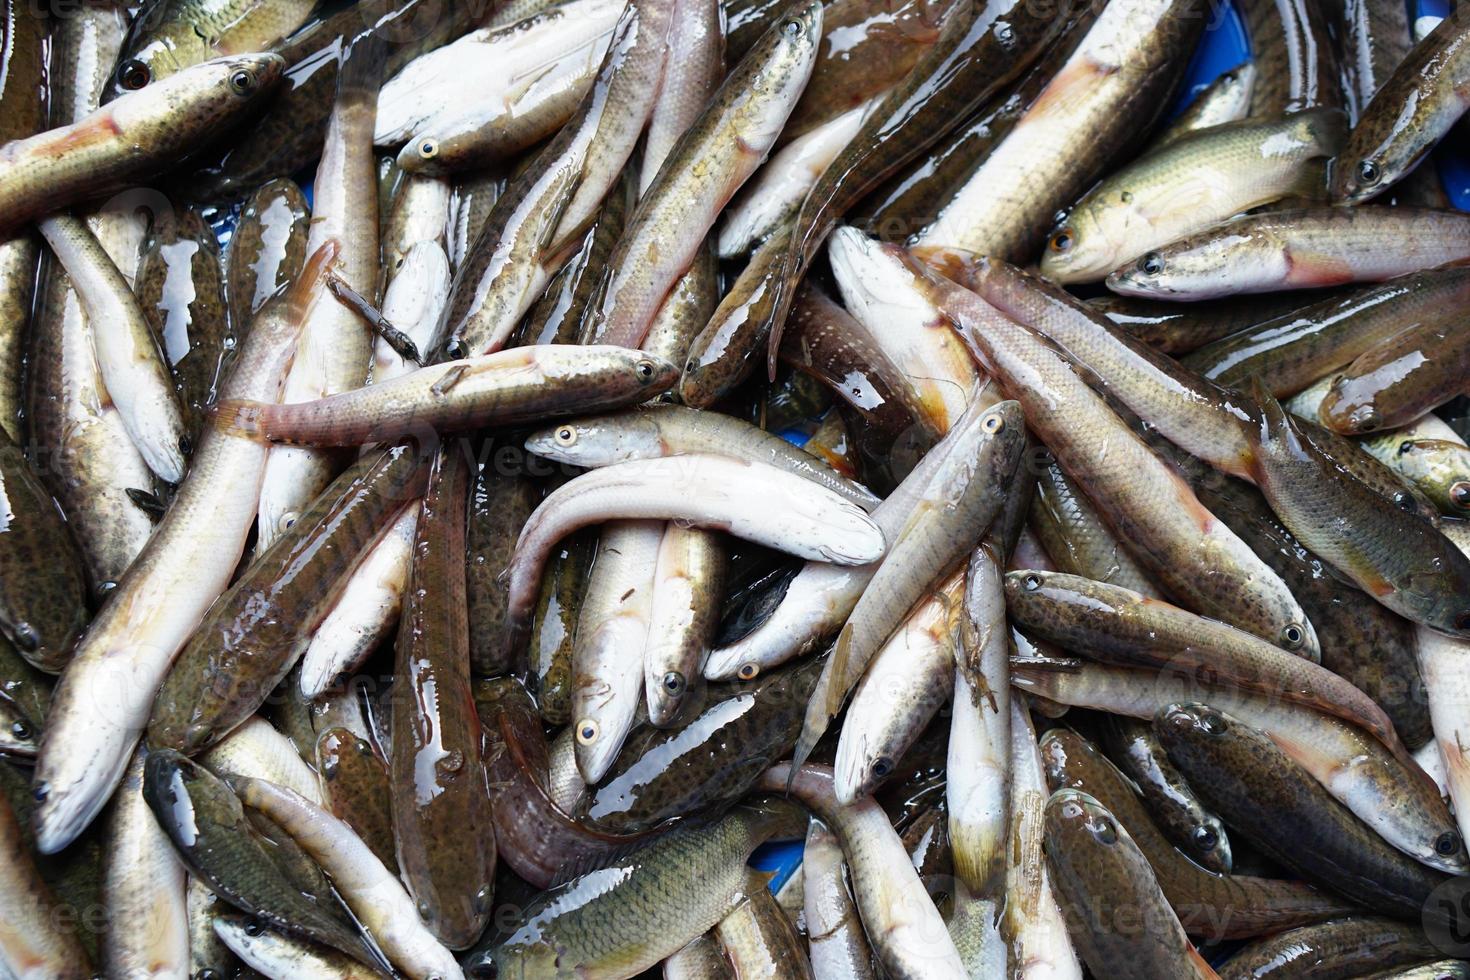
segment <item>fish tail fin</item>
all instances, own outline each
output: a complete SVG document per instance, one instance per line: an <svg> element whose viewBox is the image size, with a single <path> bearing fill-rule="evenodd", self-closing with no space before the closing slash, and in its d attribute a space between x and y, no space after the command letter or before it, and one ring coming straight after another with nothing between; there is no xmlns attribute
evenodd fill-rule
<svg viewBox="0 0 1470 980"><path fill-rule="evenodd" d="M272 406L265 403L245 400L226 400L217 404L213 410L215 427L226 434L261 441L270 441L265 432L264 419L265 411Z"/></svg>

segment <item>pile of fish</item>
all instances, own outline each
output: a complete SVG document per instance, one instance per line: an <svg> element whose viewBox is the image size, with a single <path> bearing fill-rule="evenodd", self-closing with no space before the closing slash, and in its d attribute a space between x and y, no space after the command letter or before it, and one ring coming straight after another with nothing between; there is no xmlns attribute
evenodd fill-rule
<svg viewBox="0 0 1470 980"><path fill-rule="evenodd" d="M711 978L1470 978L1470 213L1452 207L1430 151L1470 145L1470 4L1418 20L1397 0L246 0L0 1L0 974L7 978ZM1198 84L1197 49L1243 25L1251 59Z"/></svg>

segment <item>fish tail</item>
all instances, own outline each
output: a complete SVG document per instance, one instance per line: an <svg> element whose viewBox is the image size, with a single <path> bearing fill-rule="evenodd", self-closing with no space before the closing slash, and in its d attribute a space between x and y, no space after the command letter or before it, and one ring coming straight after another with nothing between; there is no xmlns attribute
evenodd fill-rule
<svg viewBox="0 0 1470 980"><path fill-rule="evenodd" d="M264 403L245 400L226 400L217 404L213 410L215 427L226 434L261 441L270 441L264 429L264 413L270 406Z"/></svg>

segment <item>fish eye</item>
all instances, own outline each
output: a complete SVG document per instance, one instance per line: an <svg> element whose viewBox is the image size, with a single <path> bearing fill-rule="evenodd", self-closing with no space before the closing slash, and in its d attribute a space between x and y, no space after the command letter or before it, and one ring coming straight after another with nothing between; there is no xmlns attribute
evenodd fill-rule
<svg viewBox="0 0 1470 980"><path fill-rule="evenodd" d="M1067 229L1063 229L1054 234L1050 240L1049 245L1052 251L1059 253L1064 253L1070 250L1073 244L1073 237L1071 232Z"/></svg>
<svg viewBox="0 0 1470 980"><path fill-rule="evenodd" d="M1094 839L1103 845L1111 845L1117 842L1118 838L1117 828L1112 820L1099 817L1092 831Z"/></svg>
<svg viewBox="0 0 1470 980"><path fill-rule="evenodd" d="M1411 495L1406 492L1399 492L1394 495L1394 502L1399 509L1406 512L1412 512L1417 509L1416 504Z"/></svg>
<svg viewBox="0 0 1470 980"><path fill-rule="evenodd" d="M1229 727L1222 716L1212 711L1202 711L1199 717L1199 722L1201 730L1210 735L1223 735Z"/></svg>
<svg viewBox="0 0 1470 980"><path fill-rule="evenodd" d="M1470 510L1470 481L1458 481L1449 488L1449 498L1452 505L1458 510Z"/></svg>
<svg viewBox="0 0 1470 980"><path fill-rule="evenodd" d="M23 741L28 740L32 737L32 731L29 725L23 720L17 720L11 726L10 730L12 735L16 738Z"/></svg>
<svg viewBox="0 0 1470 980"><path fill-rule="evenodd" d="M1030 572L1025 575L1023 579L1023 587L1028 591L1034 591L1040 588L1042 584L1042 576L1035 572Z"/></svg>
<svg viewBox="0 0 1470 980"><path fill-rule="evenodd" d="M781 26L782 33L789 37L793 38L801 36L804 30L804 26L799 19L793 17L786 20Z"/></svg>
<svg viewBox="0 0 1470 980"><path fill-rule="evenodd" d="M120 66L118 72L118 84L126 91L136 91L147 86L152 80L151 69L144 63L135 59L129 59Z"/></svg>
<svg viewBox="0 0 1470 980"><path fill-rule="evenodd" d="M600 733L600 729L597 723L589 719L578 723L575 735L578 743L589 746L595 744Z"/></svg>
<svg viewBox="0 0 1470 980"><path fill-rule="evenodd" d="M13 638L15 645L28 652L34 652L40 648L40 638L38 632L27 622L23 621L15 624L13 628Z"/></svg>
<svg viewBox="0 0 1470 980"><path fill-rule="evenodd" d="M1381 178L1381 169L1372 159L1365 159L1358 164L1357 171L1358 180L1365 186L1371 186L1377 183Z"/></svg>
<svg viewBox="0 0 1470 980"><path fill-rule="evenodd" d="M49 796L49 783L43 781L35 784L32 789L32 796L35 801L39 803L44 803Z"/></svg>
<svg viewBox="0 0 1470 980"><path fill-rule="evenodd" d="M256 87L256 77L251 71L244 69L238 69L229 76L229 87L237 94L243 96L252 93Z"/></svg>
<svg viewBox="0 0 1470 980"><path fill-rule="evenodd" d="M656 372L656 366L650 359L640 359L635 366L635 370L639 378L644 381L652 380Z"/></svg>
<svg viewBox="0 0 1470 980"><path fill-rule="evenodd" d="M435 158L439 152L439 146L438 141L432 138L427 138L419 142L417 149L418 154L422 159L429 160Z"/></svg>
<svg viewBox="0 0 1470 980"><path fill-rule="evenodd" d="M1138 264L1138 270L1147 275L1155 276L1161 273L1164 268L1164 262L1161 256L1156 252L1150 252L1141 258Z"/></svg>
<svg viewBox="0 0 1470 980"><path fill-rule="evenodd" d="M737 672L737 676L742 680L748 681L756 678L759 672L759 666L753 662L748 662L741 665Z"/></svg>
<svg viewBox="0 0 1470 980"><path fill-rule="evenodd" d="M467 346L464 341L458 338L453 338L446 342L443 348L445 357L452 360L464 359L468 354Z"/></svg>
<svg viewBox="0 0 1470 980"><path fill-rule="evenodd" d="M881 779L886 777L893 771L894 765L892 760L887 757L880 757L872 763L872 773L874 777Z"/></svg>
<svg viewBox="0 0 1470 980"><path fill-rule="evenodd" d="M993 434L999 432L1004 426L1003 419L997 414L993 414L986 417L982 423L982 427L985 432Z"/></svg>
<svg viewBox="0 0 1470 980"><path fill-rule="evenodd" d="M294 524L299 516L296 512L292 511L282 515L280 522L280 530L283 531L289 530Z"/></svg>
<svg viewBox="0 0 1470 980"><path fill-rule="evenodd" d="M243 927L246 934L253 937L261 934L265 930L259 920L251 919Z"/></svg>
<svg viewBox="0 0 1470 980"><path fill-rule="evenodd" d="M676 696L684 692L685 686L685 679L681 672L671 671L665 674L662 679L662 685L666 693L672 696Z"/></svg>
<svg viewBox="0 0 1470 980"><path fill-rule="evenodd" d="M1192 838L1194 844L1201 852L1213 851L1219 843L1219 835L1213 828L1206 826L1200 826L1193 831Z"/></svg>
<svg viewBox="0 0 1470 980"><path fill-rule="evenodd" d="M1305 631L1300 625L1293 623L1288 625L1283 629L1281 637L1283 646L1289 649L1295 649L1301 645L1305 639Z"/></svg>
<svg viewBox="0 0 1470 980"><path fill-rule="evenodd" d="M578 438L578 434L576 428L569 425L558 427L553 436L555 442L559 445L566 447L572 446L576 444Z"/></svg>
<svg viewBox="0 0 1470 980"><path fill-rule="evenodd" d="M1002 23L998 28L996 32L996 36L999 41L1004 44L1009 44L1013 42L1015 38L1015 32L1012 26L1008 23Z"/></svg>
<svg viewBox="0 0 1470 980"><path fill-rule="evenodd" d="M1447 831L1437 837L1434 843L1434 849L1440 856L1448 856L1457 852L1462 844L1459 834L1453 831Z"/></svg>
<svg viewBox="0 0 1470 980"><path fill-rule="evenodd" d="M180 453L186 457L192 456L194 447L192 439L185 435L178 440L178 446Z"/></svg>

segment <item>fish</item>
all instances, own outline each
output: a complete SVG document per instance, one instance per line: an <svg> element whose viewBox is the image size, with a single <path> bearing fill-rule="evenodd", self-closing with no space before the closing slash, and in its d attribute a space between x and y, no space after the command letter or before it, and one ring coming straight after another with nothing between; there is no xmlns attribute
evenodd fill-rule
<svg viewBox="0 0 1470 980"><path fill-rule="evenodd" d="M206 410L214 403L226 361L238 340L230 334L224 276L215 235L198 210L190 209L178 216L172 229L164 229L147 244L137 269L137 301L160 343L183 408L187 438L191 446L199 440Z"/></svg>
<svg viewBox="0 0 1470 980"><path fill-rule="evenodd" d="M1405 329L1387 342L1363 354L1342 370L1332 381L1319 406L1317 419L1331 430L1346 435L1362 435L1406 425L1462 392L1466 365L1470 360L1455 324L1439 318Z"/></svg>
<svg viewBox="0 0 1470 980"><path fill-rule="evenodd" d="M338 253L333 276L369 299L376 299L380 242L374 162L371 141L376 99L389 43L375 32L362 37L343 55L332 111L313 182L312 215L305 248L312 255L328 241L337 243ZM284 403L304 402L359 388L366 382L373 343L372 334L356 312L340 301L314 305L301 332L280 397ZM257 536L259 549L265 549L288 528L341 467L341 461L326 453L294 447L271 448L260 495Z"/></svg>
<svg viewBox="0 0 1470 980"><path fill-rule="evenodd" d="M852 894L879 963L889 976L897 978L958 978L967 976L947 930L885 812L867 795L845 806L837 801L832 770L824 765L779 763L766 772L758 785L772 791L787 789L836 835L847 858Z"/></svg>
<svg viewBox="0 0 1470 980"><path fill-rule="evenodd" d="M819 659L790 665L747 682L711 687L704 709L670 729L643 728L626 739L603 777L588 787L571 812L578 824L602 833L624 836L653 830L688 812L717 811L738 800L768 767L788 752L796 740L804 706L821 670Z"/></svg>
<svg viewBox="0 0 1470 980"><path fill-rule="evenodd" d="M1158 976L1212 978L1216 975L1187 938L1179 920L1166 901L1153 870L1126 828L1096 799L1082 790L1062 789L1053 793L1045 806L1046 856L1060 905L1081 958L1097 976L1148 978ZM1127 921L1118 914L1127 908Z"/></svg>
<svg viewBox="0 0 1470 980"><path fill-rule="evenodd" d="M1172 760L1212 806L1225 815L1238 834L1291 871L1377 911L1406 917L1434 916L1428 896L1448 878L1403 854L1365 826L1264 734L1207 704L1170 704L1155 714L1154 729ZM1302 820L1309 817L1312 827L1332 828L1331 844L1306 848L1292 845L1289 828L1303 826Z"/></svg>
<svg viewBox="0 0 1470 980"><path fill-rule="evenodd" d="M0 435L0 493L6 518L0 539L0 635L32 668L56 674L72 659L74 642L89 621L81 555L64 517L21 450L6 437Z"/></svg>
<svg viewBox="0 0 1470 980"><path fill-rule="evenodd" d="M493 452L491 458L479 464L471 489L467 530L466 582L471 662L475 674L493 676L505 673L510 665L502 659L501 639L505 624L506 593L499 576L508 563L521 528L540 500L543 488L541 482L523 473L506 472Z"/></svg>
<svg viewBox="0 0 1470 980"><path fill-rule="evenodd" d="M1068 209L1066 221L1050 234L1040 265L1041 274L1059 283L1095 282L1142 255L1238 214L1282 199L1322 197L1322 164L1338 152L1345 136L1345 124L1338 110L1313 109L1276 120L1230 122L1189 133L1108 176Z"/></svg>
<svg viewBox="0 0 1470 980"><path fill-rule="evenodd" d="M751 869L744 899L716 925L714 934L738 976L763 976L796 980L814 976L804 943L785 911L765 886L765 875Z"/></svg>
<svg viewBox="0 0 1470 980"><path fill-rule="evenodd" d="M1240 10L1260 75L1252 93L1250 114L1270 117L1317 106L1339 107L1344 97L1338 79L1337 53L1332 40L1325 3L1293 3L1280 0L1248 0Z"/></svg>
<svg viewBox="0 0 1470 980"><path fill-rule="evenodd" d="M1079 483L1120 538L1135 543L1134 554L1163 588L1193 611L1228 622L1267 640L1310 651L1318 648L1309 621L1283 582L1202 505L1180 477L1141 442L1084 381L1068 359L1027 328L1003 316L968 290L942 279L930 279L940 307L957 319L962 335L1011 396L1020 399L1028 427L1049 446L1065 472ZM1213 567L1209 575L1180 575L1187 563L1192 572L1204 553ZM1216 589L1228 580L1236 584L1227 590ZM1167 552L1179 556L1173 560L1162 557Z"/></svg>
<svg viewBox="0 0 1470 980"><path fill-rule="evenodd" d="M946 249L963 249L1012 262L1025 262L1033 258L1057 212L1074 203L1157 117L1182 79L1184 52L1191 50L1206 20L1202 6L1190 0L1134 0L1109 4L1098 12L1062 66L1058 67L1013 126L974 169L948 190L932 222L911 232L907 241L921 256L938 255Z"/></svg>
<svg viewBox="0 0 1470 980"><path fill-rule="evenodd" d="M718 622L720 599L724 591L726 551L719 537L712 532L685 528L671 523L664 528L657 553L644 654L644 696L650 724L659 727L673 726L683 709L701 687L703 665Z"/></svg>
<svg viewBox="0 0 1470 980"><path fill-rule="evenodd" d="M68 275L86 311L101 378L131 440L153 472L164 482L176 484L183 479L193 442L186 433L184 411L163 351L131 287L84 222L65 214L43 219L38 225L49 247Z"/></svg>
<svg viewBox="0 0 1470 980"><path fill-rule="evenodd" d="M281 4L259 0L151 0L139 9L121 49L109 86L107 102L142 89L194 65L222 56L266 51L307 22L318 4L316 0L287 0Z"/></svg>
<svg viewBox="0 0 1470 980"><path fill-rule="evenodd" d="M1233 854L1227 830L1222 821L1204 805L1184 777L1168 758L1150 725L1134 719L1120 716L1107 716L1101 726L1101 741L1111 762L1136 785L1152 819L1170 840L1194 862L1209 871L1228 875L1232 868Z"/></svg>
<svg viewBox="0 0 1470 980"><path fill-rule="evenodd" d="M144 90L130 93L68 124L7 143L0 151L0 197L4 227L12 230L26 222L78 202L115 193L177 161L207 137L236 122L265 99L281 77L285 62L273 53L221 57L196 65Z"/></svg>
<svg viewBox="0 0 1470 980"><path fill-rule="evenodd" d="M1154 137L1145 153L1151 153L1161 149L1188 135L1248 118L1255 83L1260 74L1253 60L1248 60L1223 72L1195 95L1190 103Z"/></svg>
<svg viewBox="0 0 1470 980"><path fill-rule="evenodd" d="M1040 751L1052 790L1075 789L1095 797L1129 833L1153 868L1161 888L1188 935L1216 939L1228 937L1247 938L1333 918L1356 911L1354 904L1300 882L1205 871L1180 854L1154 823L1156 812L1135 794L1124 775L1094 745L1067 728L1053 728L1042 737Z"/></svg>
<svg viewBox="0 0 1470 980"><path fill-rule="evenodd" d="M324 869L358 922L392 964L418 980L436 977L446 980L463 976L451 952L439 943L419 919L408 892L354 832L338 818L288 790L262 779L245 777L234 784L241 802L278 823Z"/></svg>
<svg viewBox="0 0 1470 980"><path fill-rule="evenodd" d="M589 468L642 459L655 459L691 453L717 453L773 466L808 479L871 512L880 503L876 495L780 437L737 418L719 413L703 412L676 405L649 405L618 413L570 419L555 426L532 431L523 443L528 452L571 466Z"/></svg>
<svg viewBox="0 0 1470 980"><path fill-rule="evenodd" d="M605 859L538 896L516 915L500 937L493 938L471 953L465 965L467 976L629 976L653 966L714 926L740 902L748 878L744 860L766 839L800 837L805 831L805 815L795 804L778 800L758 800L735 808L721 819L704 827L680 826L650 842Z"/></svg>
<svg viewBox="0 0 1470 980"><path fill-rule="evenodd" d="M175 858L170 840L156 822L143 795L144 760L142 750L136 752L114 800L106 829L104 895L108 915L103 944L103 965L110 975L141 976L153 974L185 975L190 965L190 940L183 866Z"/></svg>
<svg viewBox="0 0 1470 980"><path fill-rule="evenodd" d="M813 821L808 830L804 846L801 873L803 884L803 908L808 935L808 948L813 975L824 978L846 977L852 980L868 980L876 975L872 954L855 904L847 884L848 875L845 856L836 835L819 821Z"/></svg>
<svg viewBox="0 0 1470 980"><path fill-rule="evenodd" d="M1356 204L1372 199L1413 171L1470 106L1470 19L1462 12L1452 12L1426 37L1411 48L1366 105L1333 167L1331 190L1334 202Z"/></svg>
<svg viewBox="0 0 1470 980"><path fill-rule="evenodd" d="M1179 302L1196 302L1240 294L1323 287L1362 282L1377 282L1470 258L1470 217L1460 212L1421 208L1364 207L1360 208L1302 208L1244 216L1144 253L1136 262L1112 271L1105 280L1109 289L1125 296L1166 297Z"/></svg>
<svg viewBox="0 0 1470 980"><path fill-rule="evenodd" d="M643 191L608 262L587 341L625 346L640 346L656 313L677 279L693 264L696 252L719 212L767 155L812 72L822 31L822 6L813 0L780 19L729 74L704 111L674 145L651 183Z"/></svg>
<svg viewBox="0 0 1470 980"><path fill-rule="evenodd" d="M1390 750L1403 751L1390 720L1377 704L1344 680L1305 657L1297 656L1240 630L1180 610L1165 601L1143 596L1126 589L1077 576L1041 570L1016 570L1006 576L1007 609L1012 623L1060 647L1110 662L1154 667L1184 676L1203 669L1209 681L1297 703L1347 720L1375 734Z"/></svg>
<svg viewBox="0 0 1470 980"><path fill-rule="evenodd" d="M413 497L424 485L423 453L410 446L396 446L381 453L364 455L315 499L291 530L258 555L249 568L215 603L163 678L150 713L146 742L150 749L171 748L192 756L217 742L257 710L297 662L335 597L339 596L354 565L385 530L406 496Z"/></svg>
<svg viewBox="0 0 1470 980"><path fill-rule="evenodd" d="M1250 944L1240 950L1221 967L1221 980L1247 980L1286 977L1310 964L1308 969L1351 974L1424 962L1442 954L1428 938L1420 924L1370 915L1356 915L1317 925L1300 927Z"/></svg>
<svg viewBox="0 0 1470 980"><path fill-rule="evenodd" d="M1241 388L1254 376L1277 398L1294 395L1321 378L1348 365L1359 356L1403 330L1422 322L1441 318L1444 309L1470 296L1470 269L1435 269L1406 275L1380 285L1360 286L1344 295L1331 296L1262 321L1200 347L1181 359L1181 364L1220 384ZM1201 304L1188 304L1183 308L1192 309Z"/></svg>
<svg viewBox="0 0 1470 980"><path fill-rule="evenodd" d="M440 174L473 169L514 155L551 135L567 121L582 100L605 53L622 6L607 0L577 0L553 5L514 23L482 27L412 60L385 83L378 99L378 118L373 141L381 147L404 147L396 156L400 166L415 174Z"/></svg>
<svg viewBox="0 0 1470 980"><path fill-rule="evenodd" d="M395 681L391 695L392 746L388 756L394 837L401 876L429 933L452 950L470 947L481 934L490 913L496 856L482 750L482 734L471 688L464 578L465 522L470 473L463 451L452 441L440 448L431 465L416 528L408 585L394 651Z"/></svg>
<svg viewBox="0 0 1470 980"><path fill-rule="evenodd" d="M272 927L320 941L368 964L376 960L348 920L346 909L320 906L292 884L267 850L269 845L247 817L244 807L229 785L196 763L171 750L148 752L142 776L143 797L186 868L223 898Z"/></svg>
<svg viewBox="0 0 1470 980"><path fill-rule="evenodd" d="M328 727L316 739L314 760L321 791L321 804L355 833L390 873L396 874L397 866L392 829L388 770L385 762L377 756L369 742L344 727Z"/></svg>
<svg viewBox="0 0 1470 980"><path fill-rule="evenodd" d="M40 874L15 812L7 801L0 800L0 851L4 857L4 928L0 930L0 964L15 977L79 980L94 975L91 964L73 929L66 926L56 907L56 898Z"/></svg>
<svg viewBox="0 0 1470 980"><path fill-rule="evenodd" d="M1314 293L1287 292L1249 295L1211 304L1183 304L1154 300L1141 300L1109 294L1091 298L1086 302L1121 328L1164 353L1185 354L1286 313L1304 308L1313 302Z"/></svg>
<svg viewBox="0 0 1470 980"><path fill-rule="evenodd" d="M1464 597L1470 593L1470 564L1436 527L1415 511L1384 507L1382 496L1336 464L1322 437L1289 415L1257 383L1254 394L1262 409L1259 431L1249 432L1254 448L1256 482L1279 517L1296 538L1376 600L1408 619L1454 635L1470 635L1470 609L1465 608Z"/></svg>
<svg viewBox="0 0 1470 980"><path fill-rule="evenodd" d="M536 703L539 714L547 724L564 725L571 721L572 657L579 613L583 603L595 554L596 534L590 530L575 533L558 544L551 556L536 600L527 654L528 668L527 685Z"/></svg>
<svg viewBox="0 0 1470 980"><path fill-rule="evenodd" d="M162 520L111 599L80 640L65 676L58 684L36 768L37 844L44 854L62 849L92 821L118 782L168 667L233 576L257 509L257 490L265 464L265 447L210 428L195 453L189 473ZM230 398L275 398L305 313L317 296L334 253L330 247L315 253L304 277L258 314L222 394Z"/></svg>
<svg viewBox="0 0 1470 980"><path fill-rule="evenodd" d="M224 254L227 306L237 346L244 328L267 301L299 276L305 261L310 208L301 189L290 178L275 178L260 185L244 204L238 223Z"/></svg>
<svg viewBox="0 0 1470 980"><path fill-rule="evenodd" d="M379 971L331 949L264 926L254 917L238 912L223 912L210 917L211 934L248 967L265 975L310 976L328 980L367 980L379 976Z"/></svg>
<svg viewBox="0 0 1470 980"><path fill-rule="evenodd" d="M427 430L457 432L491 423L502 426L541 420L560 407L572 415L595 407L622 408L668 389L675 379L677 370L669 363L631 349L604 345L537 345L418 368L395 379L309 401L286 405L238 400L220 400L215 423L236 435L264 442L319 446L361 445L417 435Z"/></svg>
<svg viewBox="0 0 1470 980"><path fill-rule="evenodd" d="M1336 798L1395 847L1432 868L1457 874L1465 865L1463 846L1437 789L1416 765L1399 759L1363 731L1337 719L1300 706L1247 694L1230 688L1193 682L1176 684L1156 673L1084 663L1063 670L1012 662L1012 681L1022 691L1065 704L1091 707L1136 718L1151 719L1160 708L1182 700L1203 700L1266 732Z"/></svg>

